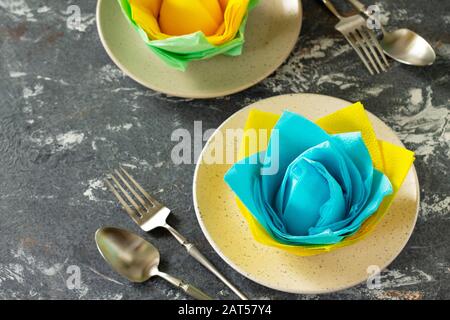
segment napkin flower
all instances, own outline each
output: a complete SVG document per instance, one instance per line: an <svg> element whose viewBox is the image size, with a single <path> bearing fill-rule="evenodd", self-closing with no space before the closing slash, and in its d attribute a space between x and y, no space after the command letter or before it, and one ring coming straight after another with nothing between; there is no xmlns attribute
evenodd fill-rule
<svg viewBox="0 0 450 320"><path fill-rule="evenodd" d="M414 159L413 153L405 149L377 140L376 136L361 104L358 103L339 111L314 123L292 112L285 112L280 116L255 110L250 113L245 130L254 129L274 129L277 134L272 137L266 149L253 154L249 154L253 147L248 145L248 139L244 139L241 158L225 175L225 180L237 195L239 208L250 223L250 228L258 241L301 255L310 255L328 251L358 241L371 231L376 223L387 210L394 194L399 188ZM269 174L263 174L264 170L273 167L277 160L276 171ZM390 156L394 156L397 163L388 162Z"/></svg>
<svg viewBox="0 0 450 320"><path fill-rule="evenodd" d="M190 61L209 58L219 54L234 56L241 54L244 41L244 33L248 11L256 5L259 0L131 0L118 0L126 17L134 26L150 49L170 66L180 70L184 71Z"/></svg>

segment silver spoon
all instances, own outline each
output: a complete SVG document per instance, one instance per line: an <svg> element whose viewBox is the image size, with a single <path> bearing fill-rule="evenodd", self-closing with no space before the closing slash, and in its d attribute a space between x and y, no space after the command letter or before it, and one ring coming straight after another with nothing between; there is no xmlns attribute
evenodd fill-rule
<svg viewBox="0 0 450 320"><path fill-rule="evenodd" d="M111 266L114 270L126 278L130 281L139 283L144 282L155 276L158 276L166 280L175 286L180 288L193 298L201 300L212 300L212 298L200 290L170 275L158 270L160 259L159 251L152 244L138 236L128 231L122 229L111 227L105 227L97 230L95 234L95 240L98 248L102 256Z"/></svg>
<svg viewBox="0 0 450 320"><path fill-rule="evenodd" d="M390 32L387 31L381 26L383 37L380 44L386 54L396 61L406 64L417 66L425 66L433 64L436 58L436 54L430 44L421 36L411 30L403 28ZM360 12L367 16L368 16L365 6L358 0L347 0Z"/></svg>

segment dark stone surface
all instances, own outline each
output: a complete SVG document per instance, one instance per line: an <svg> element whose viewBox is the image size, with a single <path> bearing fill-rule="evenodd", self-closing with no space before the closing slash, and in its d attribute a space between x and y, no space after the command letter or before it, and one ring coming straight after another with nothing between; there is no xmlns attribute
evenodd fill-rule
<svg viewBox="0 0 450 320"><path fill-rule="evenodd" d="M141 181L175 212L173 224L190 239L236 284L252 297L272 299L450 299L449 203L449 141L450 1L385 1L380 4L391 28L405 26L418 31L431 41L438 54L437 62L429 68L408 67L393 62L390 72L373 77L366 72L351 49L333 28L336 21L317 1L304 1L304 25L297 47L285 64L265 81L244 92L229 97L203 101L172 98L148 90L123 75L107 56L99 41L95 26L95 1L19 0L0 0L0 298L63 299L180 299L187 298L160 279L144 285L129 284L111 271L99 256L93 240L94 231L100 226L115 225L138 230L101 185L102 174L121 163L126 164ZM174 143L170 141L171 131L180 127L192 129L194 120L202 120L204 128L214 128L237 110L257 100L279 94L311 92L335 96L349 100L362 100L368 109L392 126L407 146L417 153L416 166L421 184L421 208L417 226L406 248L383 274L383 290L369 290L363 285L341 292L319 296L292 295L270 290L242 277L221 261L203 236L193 211L191 188L194 165L175 166L169 157ZM155 236L148 235L164 254L163 270L178 275L221 298L235 298L226 287L205 271L165 232L157 232ZM80 29L68 26L66 10L72 3L80 6L83 19ZM73 265L80 267L82 282L80 288L71 290L67 288L68 268Z"/></svg>

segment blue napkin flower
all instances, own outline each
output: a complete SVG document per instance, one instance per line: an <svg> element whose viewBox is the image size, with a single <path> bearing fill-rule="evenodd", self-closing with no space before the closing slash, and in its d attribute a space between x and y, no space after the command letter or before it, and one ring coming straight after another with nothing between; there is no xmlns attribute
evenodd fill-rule
<svg viewBox="0 0 450 320"><path fill-rule="evenodd" d="M381 172L374 168L370 155L359 132L330 135L314 123L299 115L285 111L275 126L266 152L257 153L234 164L225 176L225 181L264 229L278 242L291 245L321 245L338 243L344 238L355 233L366 219L376 212L384 197L392 193L393 189L389 179Z"/></svg>

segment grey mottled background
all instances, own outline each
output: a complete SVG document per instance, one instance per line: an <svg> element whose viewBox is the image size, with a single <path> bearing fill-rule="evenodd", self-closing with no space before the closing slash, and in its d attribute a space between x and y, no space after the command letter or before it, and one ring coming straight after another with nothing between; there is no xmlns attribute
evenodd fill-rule
<svg viewBox="0 0 450 320"><path fill-rule="evenodd" d="M144 285L131 285L113 273L101 259L93 243L93 233L100 225L111 224L136 230L131 221L115 204L110 194L104 190L100 179L107 170L123 163L163 200L172 207L176 217L172 223L190 239L235 283L253 298L268 299L450 299L450 231L449 140L450 2L434 0L382 1L383 17L391 27L404 26L419 31L432 42L438 53L437 63L427 68L413 68L393 63L390 72L373 77L369 76L345 41L333 30L335 20L318 1L304 0L304 25L297 47L285 64L265 81L248 90L230 97L201 101L172 98L146 89L124 76L110 60L101 45L95 27L95 1L25 0L0 0L0 299L183 299L187 297L160 280ZM257 100L279 94L311 91L351 100L362 100L368 109L392 126L407 146L416 151L422 201L417 226L406 248L383 275L383 289L370 291L363 285L342 292L320 296L291 295L271 290L245 279L223 263L206 241L196 221L191 198L191 185L194 166L174 166L170 160L170 134L176 127L192 128L194 120L202 120L204 127L213 128L237 110ZM157 232L156 237L149 236L164 254L163 269L181 276L223 299L235 297L224 286L186 255L182 248L165 232ZM71 264L81 267L82 282L80 289L70 290L66 287L67 269ZM82 12L82 24L78 28L67 24L67 6L78 4Z"/></svg>

